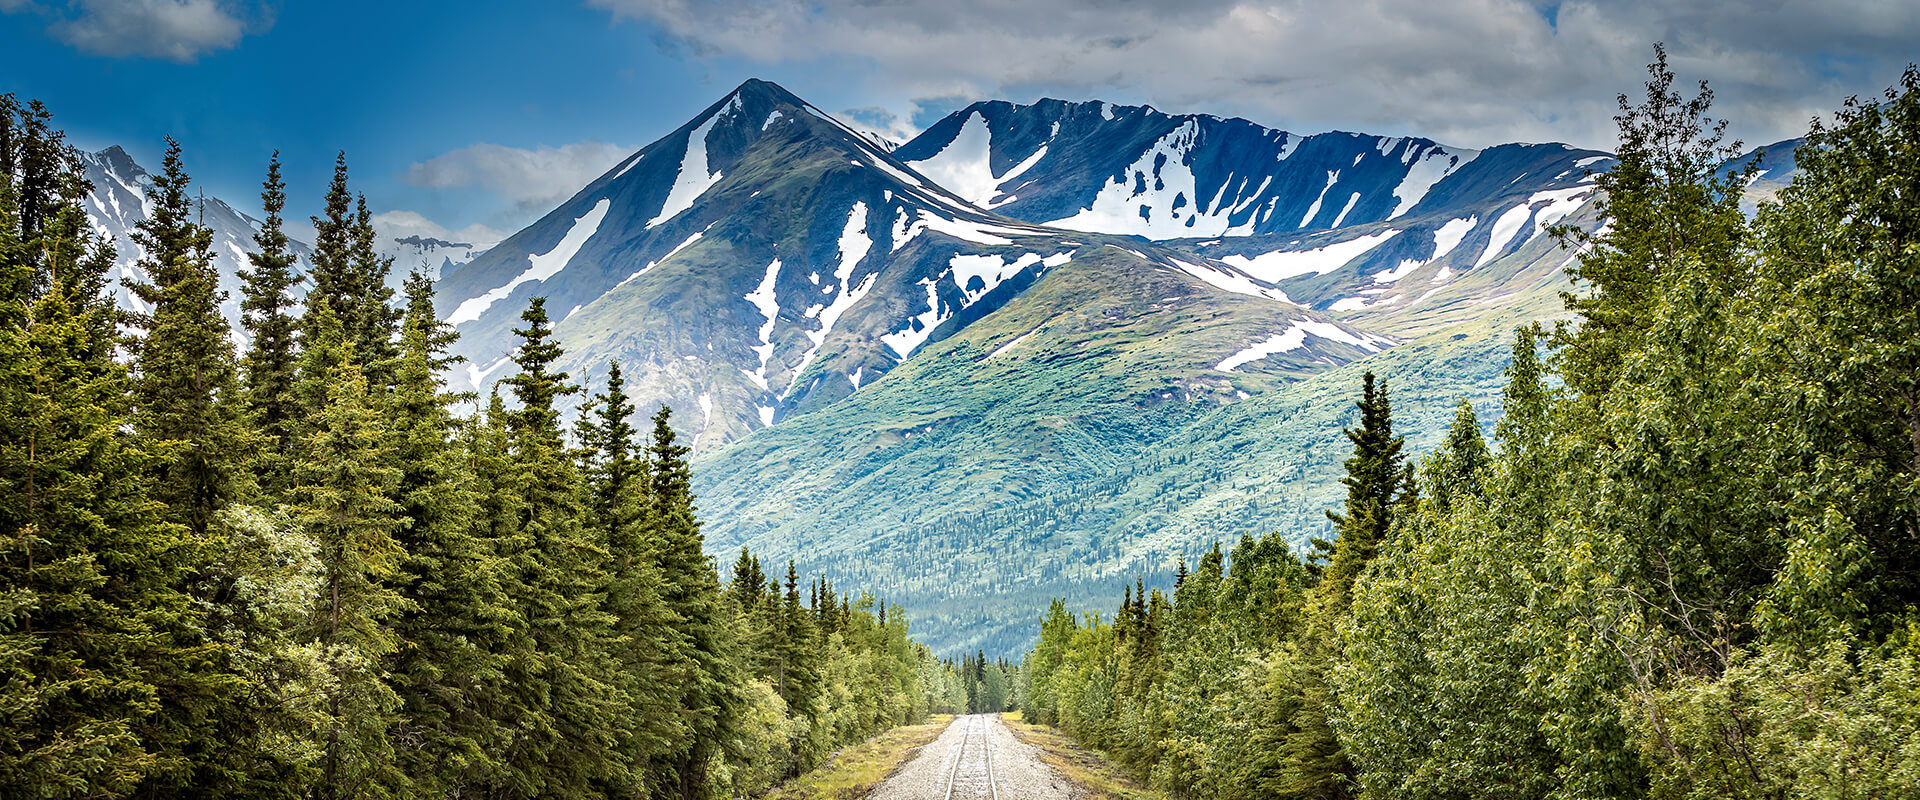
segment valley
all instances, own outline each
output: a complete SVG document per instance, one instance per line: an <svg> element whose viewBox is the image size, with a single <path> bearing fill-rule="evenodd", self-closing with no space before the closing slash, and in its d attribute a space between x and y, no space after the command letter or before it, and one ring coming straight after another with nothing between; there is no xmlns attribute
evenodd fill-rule
<svg viewBox="0 0 1920 800"><path fill-rule="evenodd" d="M1055 595L1113 600L1132 575L1164 576L1214 543L1277 531L1297 543L1329 530L1322 512L1336 499L1345 403L1363 370L1379 372L1392 390L1416 449L1431 446L1456 400L1469 399L1498 417L1497 383L1513 327L1559 314L1572 258L1548 229L1599 230L1591 173L1612 163L1608 154L1546 143L1459 149L1420 139L1274 131L1246 121L1092 102L973 103L903 143L876 141L772 83L750 80L612 168L533 224L490 247L395 236L380 239L382 255L437 275L439 313L459 332L450 387L484 394L512 374L513 331L529 297L545 297L566 354L560 366L595 393L618 360L640 410L669 406L691 447L709 554L725 562L743 547L794 559L803 573L858 583L919 611L916 634L942 652L1018 652L1029 640L1023 625ZM138 220L145 171L116 149L97 155L89 214L103 234L119 237L123 273L141 252L124 233ZM258 222L213 199L216 236L238 242ZM213 248L222 283L237 281L244 245ZM1791 160L1755 187L1768 192L1791 175ZM1004 602L984 609L966 600L988 590ZM565 416L577 415L583 395L560 400Z"/></svg>

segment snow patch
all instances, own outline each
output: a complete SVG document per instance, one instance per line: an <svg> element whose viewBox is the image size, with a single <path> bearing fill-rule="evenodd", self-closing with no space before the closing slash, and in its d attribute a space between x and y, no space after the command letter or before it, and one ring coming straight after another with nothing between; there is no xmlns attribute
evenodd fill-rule
<svg viewBox="0 0 1920 800"><path fill-rule="evenodd" d="M1535 224L1534 232L1529 236L1529 240L1540 235L1585 203L1587 195L1595 188L1591 186L1578 186L1569 189L1540 191L1530 196L1527 202L1531 204L1545 201L1547 205L1538 210L1534 216Z"/></svg>
<svg viewBox="0 0 1920 800"><path fill-rule="evenodd" d="M1475 263L1475 268L1481 267L1498 257L1521 231L1532 212L1527 203L1523 202L1503 213L1496 221L1491 231L1489 244Z"/></svg>
<svg viewBox="0 0 1920 800"><path fill-rule="evenodd" d="M827 306L809 308L809 317L817 316L821 324L817 330L805 332L813 344L803 357L782 397L790 395L840 317L870 292L878 276L878 272L870 273L856 285L852 281L853 272L860 262L872 251L873 241L867 230L868 208L863 201L856 201L850 211L847 223L839 240L841 260L834 273L838 283L836 296Z"/></svg>
<svg viewBox="0 0 1920 800"><path fill-rule="evenodd" d="M1044 328L1047 323L1043 324L1003 345L996 349L987 356L987 360L991 360L1003 355L1025 341Z"/></svg>
<svg viewBox="0 0 1920 800"><path fill-rule="evenodd" d="M1213 369L1228 373L1248 363L1304 347L1307 336L1350 344L1371 353L1393 346L1393 340L1366 334L1358 334L1331 323L1302 319L1296 321L1285 331L1254 343L1216 364Z"/></svg>
<svg viewBox="0 0 1920 800"><path fill-rule="evenodd" d="M1327 192L1337 181L1340 173L1338 170L1328 171L1327 183L1313 202L1297 227L1302 228L1306 227L1319 212Z"/></svg>
<svg viewBox="0 0 1920 800"><path fill-rule="evenodd" d="M990 168L991 133L986 118L979 111L973 111L968 116L955 136L946 146L929 158L908 162L919 172L935 182L952 190L962 198L976 204L984 204L995 194L998 183Z"/></svg>
<svg viewBox="0 0 1920 800"><path fill-rule="evenodd" d="M1171 259L1172 263L1184 272L1217 288L1232 293L1274 300L1283 303L1292 303L1289 297L1279 289L1260 286L1244 276L1208 265L1191 263L1180 259Z"/></svg>
<svg viewBox="0 0 1920 800"><path fill-rule="evenodd" d="M1387 219L1394 219L1406 213L1425 197L1433 185L1472 161L1481 153L1477 150L1468 150L1453 154L1439 148L1434 148L1412 166L1401 182L1392 192L1399 201Z"/></svg>
<svg viewBox="0 0 1920 800"><path fill-rule="evenodd" d="M766 372L773 348L771 338L778 316L779 308L775 291L775 285L781 264L777 257L770 264L761 282L750 292L744 295L744 299L756 308L765 320L758 332L758 344L751 348L759 358L759 367L754 371L741 370L762 390L768 392L769 386Z"/></svg>
<svg viewBox="0 0 1920 800"><path fill-rule="evenodd" d="M1478 215L1467 218L1450 220L1435 231L1434 235L1436 247L1432 260L1443 258L1454 250L1475 227Z"/></svg>
<svg viewBox="0 0 1920 800"><path fill-rule="evenodd" d="M689 134L683 160L676 180L663 204L660 214L648 222L645 227L649 229L669 220L691 208L700 196L722 178L721 172L707 173L707 136L723 114L717 113Z"/></svg>
<svg viewBox="0 0 1920 800"><path fill-rule="evenodd" d="M1228 215L1217 208L1200 209L1197 205L1201 201L1190 157L1199 135L1199 126L1190 119L1149 146L1121 175L1107 179L1090 205L1069 216L1044 224L1076 230L1160 239L1214 236L1225 234L1230 226Z"/></svg>
<svg viewBox="0 0 1920 800"><path fill-rule="evenodd" d="M461 303L447 319L447 324L458 325L478 319L494 303L505 298L520 285L533 281L543 281L558 273L597 231L610 206L610 199L603 198L589 211L577 219L559 243L545 254L528 254L530 267L505 285Z"/></svg>
<svg viewBox="0 0 1920 800"><path fill-rule="evenodd" d="M1307 274L1323 274L1336 270L1398 235L1401 231L1391 229L1307 251L1277 251L1251 257L1235 254L1220 259L1257 279L1269 283L1273 283Z"/></svg>
<svg viewBox="0 0 1920 800"><path fill-rule="evenodd" d="M1330 227L1337 228L1342 226L1344 219L1353 208L1361 196L1361 192L1354 192Z"/></svg>

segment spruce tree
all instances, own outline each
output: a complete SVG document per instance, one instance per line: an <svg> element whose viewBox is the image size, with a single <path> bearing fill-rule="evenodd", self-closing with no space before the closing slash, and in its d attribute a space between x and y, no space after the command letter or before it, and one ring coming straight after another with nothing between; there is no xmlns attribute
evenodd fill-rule
<svg viewBox="0 0 1920 800"><path fill-rule="evenodd" d="M394 535L405 554L394 583L406 606L392 624L398 645L391 671L403 718L393 731L398 762L418 793L438 796L457 793L458 787L482 785L497 772L497 747L504 742L503 722L490 713L489 699L507 692L503 684L504 654L516 625L499 582L469 455L455 436L456 423L447 407L458 398L445 394L441 371L456 360L445 354L457 335L435 316L432 284L417 272L407 280L407 310L396 374L397 386L387 406L394 433L394 463L399 470L394 493L406 524Z"/></svg>
<svg viewBox="0 0 1920 800"><path fill-rule="evenodd" d="M1484 439L1472 404L1463 398L1456 408L1455 418L1439 450L1428 457L1423 464L1425 482L1432 507L1441 515L1449 513L1455 497L1485 498L1485 483L1491 464L1491 456Z"/></svg>
<svg viewBox="0 0 1920 800"><path fill-rule="evenodd" d="M514 356L520 371L507 381L520 405L504 415L516 475L510 487L494 487L519 494L520 503L512 534L501 554L511 578L506 593L517 600L533 648L508 659L508 681L529 713L515 731L507 766L516 792L537 792L545 796L584 796L607 782L631 784L631 762L620 752L617 719L624 703L613 668L611 618L605 611L607 553L584 526L578 476L565 453L554 400L578 391L565 373L550 369L563 353L552 338L543 298L535 298L521 318L528 324L514 332L523 339Z"/></svg>
<svg viewBox="0 0 1920 800"><path fill-rule="evenodd" d="M1339 539L1333 544L1323 577L1334 596L1344 594L1382 543L1391 535L1394 520L1408 499L1409 474L1401 456L1405 438L1394 435L1387 387L1369 370L1363 377L1362 397L1356 405L1361 414L1359 429L1346 429L1344 434L1353 445L1353 454L1346 462L1347 475L1341 481L1347 488L1347 501L1342 512L1328 511L1327 516L1334 524Z"/></svg>
<svg viewBox="0 0 1920 800"><path fill-rule="evenodd" d="M677 785L676 794L686 800L694 800L703 792L707 769L721 755L738 711L737 678L732 672L731 643L725 626L717 575L703 551L703 540L693 505L690 470L685 460L688 449L678 444L669 422L671 411L664 407L653 416L652 440L648 449L648 535L652 555L664 581L661 594L688 639L689 678L681 687L680 706L684 709L691 737L672 758L671 765Z"/></svg>
<svg viewBox="0 0 1920 800"><path fill-rule="evenodd" d="M345 155L343 150L337 155L333 174L325 200L324 216L310 217L315 233L309 273L311 283L306 302L307 315L302 324L302 335L312 335L313 312L322 306L327 307L343 330L351 330L358 313L357 300L359 286L353 263L353 198L348 188L348 173Z"/></svg>
<svg viewBox="0 0 1920 800"><path fill-rule="evenodd" d="M325 381L307 393L326 397L313 417L292 490L295 518L317 542L322 594L307 625L307 640L317 646L329 680L324 692L326 718L320 736L323 750L314 795L324 798L402 796L407 780L396 766L389 732L399 723L400 700L388 682L384 664L400 645L389 625L406 604L390 585L406 555L395 537L404 523L402 507L390 499L400 475L391 465L391 436L353 357L352 344L344 342L329 308L322 307L315 316L302 382Z"/></svg>
<svg viewBox="0 0 1920 800"><path fill-rule="evenodd" d="M163 522L164 507L152 500L145 453L127 433L129 380L125 367L111 360L113 309L99 299L98 262L111 249L94 241L78 203L84 184L73 154L45 126L48 115L37 103L23 110L10 96L0 96L0 412L9 422L0 428L0 795L45 797L115 797L187 772L178 732L180 690L202 692L222 676L200 673L214 655L194 634L200 619L190 597L180 589L196 567L195 550L181 527Z"/></svg>
<svg viewBox="0 0 1920 800"><path fill-rule="evenodd" d="M291 313L295 303L289 292L298 279L281 215L286 201L277 150L269 164L261 195L265 217L254 237L256 251L248 254L251 269L242 271L242 320L249 333L248 349L242 361L250 424L263 440L255 468L258 484L268 498L278 498L289 487L297 425L301 415L293 394L297 364L295 349L296 320Z"/></svg>
<svg viewBox="0 0 1920 800"><path fill-rule="evenodd" d="M365 366L371 386L381 390L392 384L402 312L390 305L395 292L387 284L393 262L393 258L380 256L377 247L377 235L364 194L356 197L353 222L350 229L351 247L350 251L352 306L354 313L347 330Z"/></svg>
<svg viewBox="0 0 1920 800"><path fill-rule="evenodd" d="M198 536L205 536L215 510L249 490L241 459L248 433L244 426L228 326L218 307L221 297L210 251L211 231L191 221L193 211L178 143L169 138L162 173L154 178L153 214L140 224L136 239L146 251L139 265L153 281L130 286L150 311L140 318L146 334L136 345L135 427L163 456L155 477L157 496L172 509L173 516Z"/></svg>

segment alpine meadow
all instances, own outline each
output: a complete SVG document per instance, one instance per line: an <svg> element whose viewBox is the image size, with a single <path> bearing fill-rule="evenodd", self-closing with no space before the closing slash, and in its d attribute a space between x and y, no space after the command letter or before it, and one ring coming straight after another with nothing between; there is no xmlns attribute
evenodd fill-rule
<svg viewBox="0 0 1920 800"><path fill-rule="evenodd" d="M988 3L597 0L565 4L274 4L224 0L0 0L0 797L39 800L1109 800L1889 800L1920 797L1920 65L1920 10L1868 0L1750 10L1727 3L1236 0Z"/></svg>

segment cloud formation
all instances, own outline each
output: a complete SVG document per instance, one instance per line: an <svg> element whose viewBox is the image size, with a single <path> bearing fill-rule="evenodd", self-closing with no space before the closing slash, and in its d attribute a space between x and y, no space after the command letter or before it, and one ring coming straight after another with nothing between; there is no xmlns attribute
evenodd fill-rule
<svg viewBox="0 0 1920 800"><path fill-rule="evenodd" d="M487 143L470 145L412 165L400 176L407 184L432 190L479 189L489 190L513 205L517 215L544 212L576 192L639 148L590 141L555 147L541 147L529 150Z"/></svg>
<svg viewBox="0 0 1920 800"><path fill-rule="evenodd" d="M268 10L220 0L71 0L63 4L41 4L26 0L0 0L0 13L32 12L49 18L48 32L55 38L83 52L116 58L135 57L190 63L209 52L234 48L243 36L271 29L274 20Z"/></svg>
<svg viewBox="0 0 1920 800"><path fill-rule="evenodd" d="M1614 94L1638 87L1655 42L1665 42L1683 79L1710 79L1721 102L1715 109L1755 142L1801 134L1812 115L1832 111L1848 93L1870 93L1894 81L1920 39L1920 3L1853 0L1749 4L1710 0L1350 0L1339 2L1304 0L990 0L588 0L614 17L654 26L698 54L769 64L854 57L874 61L880 85L909 99L949 95L1028 98L1044 93L1080 99L1111 91L1148 99L1167 110L1236 113L1305 133L1337 126L1414 133L1469 147L1507 141L1559 140L1604 148L1613 140Z"/></svg>

